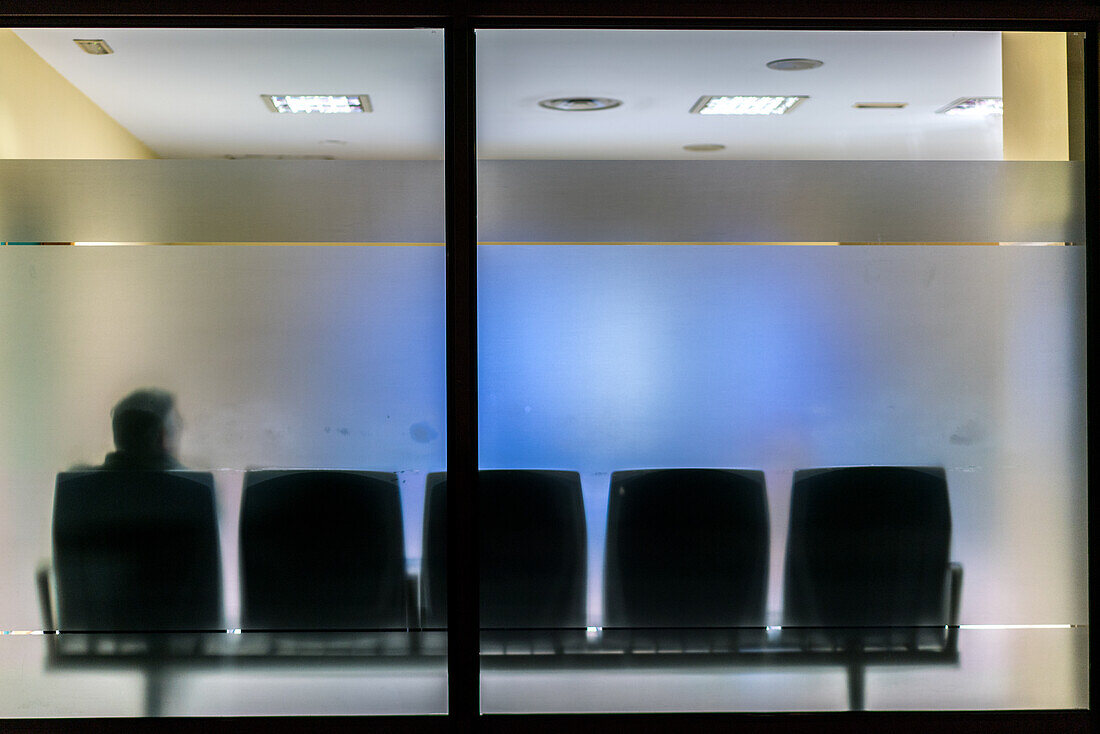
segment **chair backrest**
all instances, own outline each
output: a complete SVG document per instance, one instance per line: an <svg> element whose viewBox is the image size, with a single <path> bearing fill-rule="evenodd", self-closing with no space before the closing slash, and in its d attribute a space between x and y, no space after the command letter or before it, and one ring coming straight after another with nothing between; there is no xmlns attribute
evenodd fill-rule
<svg viewBox="0 0 1100 734"><path fill-rule="evenodd" d="M480 625L487 629L584 627L585 623L585 598L587 563L587 539L580 479L576 472L540 470L490 470L478 472L478 497L480 536ZM425 509L425 545L422 588L426 626L446 624L446 477L442 474L429 475Z"/></svg>
<svg viewBox="0 0 1100 734"><path fill-rule="evenodd" d="M242 601L242 626L247 629L401 629L407 627L404 542L400 495L395 473L324 470L254 470L246 473L240 521L240 558Z"/></svg>
<svg viewBox="0 0 1100 734"><path fill-rule="evenodd" d="M882 630L930 625L941 629L947 622L947 583L951 524L946 480L943 468L877 466L803 470L794 474L786 563L784 625L865 628L858 636L874 636L876 627Z"/></svg>
<svg viewBox="0 0 1100 734"><path fill-rule="evenodd" d="M53 564L56 580L59 628L69 631L170 631L223 629L221 570L212 474L187 471L93 471L61 472L57 477L53 511Z"/></svg>
<svg viewBox="0 0 1100 734"><path fill-rule="evenodd" d="M420 579L420 599L422 624L425 628L444 627L447 623L447 505L446 500L447 472L430 473L426 480L426 491L424 504L423 537L423 546Z"/></svg>
<svg viewBox="0 0 1100 734"><path fill-rule="evenodd" d="M605 560L605 625L640 627L711 627L764 626L770 536L764 472L715 469L661 469L616 472L611 475Z"/></svg>

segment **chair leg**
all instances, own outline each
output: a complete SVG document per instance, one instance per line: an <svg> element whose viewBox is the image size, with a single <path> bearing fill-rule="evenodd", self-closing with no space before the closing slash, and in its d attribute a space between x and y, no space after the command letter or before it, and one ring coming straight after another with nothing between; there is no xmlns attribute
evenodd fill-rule
<svg viewBox="0 0 1100 734"><path fill-rule="evenodd" d="M157 662L153 662L145 668L145 717L159 717L163 715L164 701L166 689L166 672L163 666Z"/></svg>
<svg viewBox="0 0 1100 734"><path fill-rule="evenodd" d="M854 711L860 711L864 710L865 667L863 661L854 656L847 664L849 710Z"/></svg>
<svg viewBox="0 0 1100 734"><path fill-rule="evenodd" d="M43 620L43 630L48 631L53 631L57 629L56 619L54 613L50 590L50 568L48 564L42 564L37 568L35 577L39 598L40 609Z"/></svg>

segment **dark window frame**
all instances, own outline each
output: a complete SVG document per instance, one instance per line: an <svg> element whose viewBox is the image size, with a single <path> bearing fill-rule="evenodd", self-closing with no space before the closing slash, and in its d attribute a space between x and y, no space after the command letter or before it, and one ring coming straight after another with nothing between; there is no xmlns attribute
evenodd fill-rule
<svg viewBox="0 0 1100 734"><path fill-rule="evenodd" d="M669 714L479 715L479 697L476 512L473 489L477 471L476 230L475 30L481 28L607 28L886 30L1048 30L1085 32L1085 142L1087 192L1100 188L1100 124L1098 120L1100 7L1089 0L996 0L960 2L941 0L817 0L668 1L646 0L321 0L311 3L275 3L258 0L171 0L156 4L102 0L8 0L2 8L0 27L34 26L444 28L446 94L445 98L448 472L452 498L449 511L448 560L450 627L448 665L449 714L445 716L274 717L161 719L156 724L159 730L204 731L366 731L615 731L627 728L645 731L793 731L802 732L879 731L887 727L907 731L1089 731L1088 710L985 712L869 712L814 714L675 713ZM27 719L2 721L0 727L26 731L55 731L61 728L88 731L144 730L149 723L138 719ZM1097 257L1092 246L1086 249L1086 318L1100 324L1093 296ZM1087 242L1100 239L1100 196L1085 197ZM1093 436L1088 436L1088 467L1092 467ZM1095 398L1088 396L1087 417L1093 417Z"/></svg>

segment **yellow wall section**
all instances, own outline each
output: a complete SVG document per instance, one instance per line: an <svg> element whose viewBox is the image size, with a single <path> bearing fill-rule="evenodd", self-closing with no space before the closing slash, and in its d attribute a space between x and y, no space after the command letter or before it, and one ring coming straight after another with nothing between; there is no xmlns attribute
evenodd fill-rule
<svg viewBox="0 0 1100 734"><path fill-rule="evenodd" d="M40 57L9 29L0 29L0 158L63 159L112 159L157 157L149 148L109 116Z"/></svg>
<svg viewBox="0 0 1100 734"><path fill-rule="evenodd" d="M1047 32L1003 32L1002 39L1003 148L1005 160L1032 160L1069 161L1069 131L1067 73L1067 41L1065 33Z"/></svg>

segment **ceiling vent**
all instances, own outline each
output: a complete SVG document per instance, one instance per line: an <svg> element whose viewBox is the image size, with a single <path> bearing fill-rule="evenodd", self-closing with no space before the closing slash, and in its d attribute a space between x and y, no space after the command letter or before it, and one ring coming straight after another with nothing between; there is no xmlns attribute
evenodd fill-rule
<svg viewBox="0 0 1100 734"><path fill-rule="evenodd" d="M105 40L99 39L73 39L74 43L85 52L92 55L108 55L114 53L113 49L109 46Z"/></svg>

